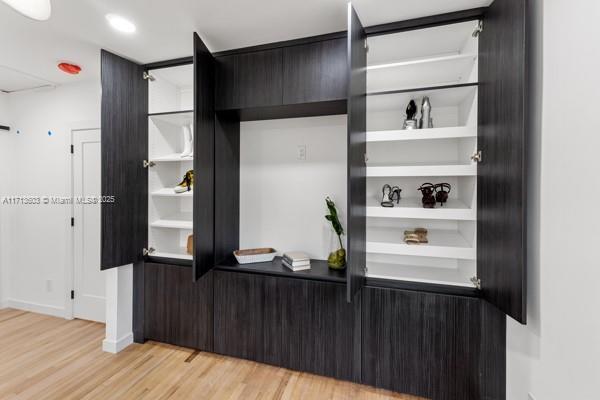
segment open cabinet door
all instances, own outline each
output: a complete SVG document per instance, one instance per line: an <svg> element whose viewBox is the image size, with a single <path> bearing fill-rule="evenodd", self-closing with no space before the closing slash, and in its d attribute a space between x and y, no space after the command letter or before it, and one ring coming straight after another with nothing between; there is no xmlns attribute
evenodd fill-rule
<svg viewBox="0 0 600 400"><path fill-rule="evenodd" d="M101 85L102 89L101 112L101 195L110 199L114 198L114 202L106 201L101 205L101 269L108 269L140 261L143 256L143 249L147 247L148 189L148 174L143 162L148 158L148 83L143 77L144 70L142 66L106 51L101 50Z"/></svg>
<svg viewBox="0 0 600 400"><path fill-rule="evenodd" d="M484 298L521 323L526 323L526 174L525 163L527 115L525 98L527 94L526 45L527 1L517 0L496 0L485 13L479 40L479 90L478 109L479 123L478 142L482 155L478 170L478 221L477 230L478 276Z"/></svg>
<svg viewBox="0 0 600 400"><path fill-rule="evenodd" d="M214 58L208 49L196 33L194 33L194 53L193 57L194 67L194 198L193 212L194 232L194 251L193 278L195 281L214 267L214 129L215 122L214 103L214 73L215 63Z"/></svg>
<svg viewBox="0 0 600 400"><path fill-rule="evenodd" d="M366 151L366 63L367 59L366 38L366 33L352 5L348 3L348 68L349 78L347 112L348 146L348 177L347 232L347 301L351 303L357 293L364 286L366 266L366 165L365 161Z"/></svg>

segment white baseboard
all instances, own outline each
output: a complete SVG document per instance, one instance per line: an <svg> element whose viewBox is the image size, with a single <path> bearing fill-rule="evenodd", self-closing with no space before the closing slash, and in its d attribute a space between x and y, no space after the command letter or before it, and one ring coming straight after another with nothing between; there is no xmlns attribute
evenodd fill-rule
<svg viewBox="0 0 600 400"><path fill-rule="evenodd" d="M7 301L3 299L1 300L0 301L0 309L8 308L7 307Z"/></svg>
<svg viewBox="0 0 600 400"><path fill-rule="evenodd" d="M133 343L133 333L129 333L124 336L116 341L109 340L107 339L103 340L102 347L103 351L115 354L118 353Z"/></svg>
<svg viewBox="0 0 600 400"><path fill-rule="evenodd" d="M10 308L48 315L64 318L65 316L65 309L62 307L51 306L47 305L24 301L13 299L8 299L3 306Z"/></svg>

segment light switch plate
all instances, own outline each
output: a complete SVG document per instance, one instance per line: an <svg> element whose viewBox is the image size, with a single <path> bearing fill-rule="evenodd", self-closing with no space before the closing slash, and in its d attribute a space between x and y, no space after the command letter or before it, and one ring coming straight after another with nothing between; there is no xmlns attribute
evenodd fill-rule
<svg viewBox="0 0 600 400"><path fill-rule="evenodd" d="M298 145L297 148L297 159L300 160L306 160L306 145Z"/></svg>

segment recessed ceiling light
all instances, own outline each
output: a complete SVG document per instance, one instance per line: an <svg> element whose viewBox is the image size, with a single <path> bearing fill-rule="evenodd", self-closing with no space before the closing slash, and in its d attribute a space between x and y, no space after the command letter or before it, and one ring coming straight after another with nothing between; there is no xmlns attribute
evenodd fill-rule
<svg viewBox="0 0 600 400"><path fill-rule="evenodd" d="M44 21L49 19L51 14L51 5L50 0L0 0L2 1L14 9L18 12L25 16L35 20Z"/></svg>
<svg viewBox="0 0 600 400"><path fill-rule="evenodd" d="M136 26L132 22L125 18L115 14L106 14L106 18L111 26L112 27L117 30L124 33L134 33L136 30Z"/></svg>

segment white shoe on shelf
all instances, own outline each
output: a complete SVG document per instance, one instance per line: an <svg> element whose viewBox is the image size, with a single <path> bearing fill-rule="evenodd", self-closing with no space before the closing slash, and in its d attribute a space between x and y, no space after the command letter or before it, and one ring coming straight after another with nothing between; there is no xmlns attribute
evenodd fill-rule
<svg viewBox="0 0 600 400"><path fill-rule="evenodd" d="M192 126L191 124L189 125L184 125L183 127L184 145L184 149L180 156L182 157L180 158L189 158L193 157L193 139Z"/></svg>

